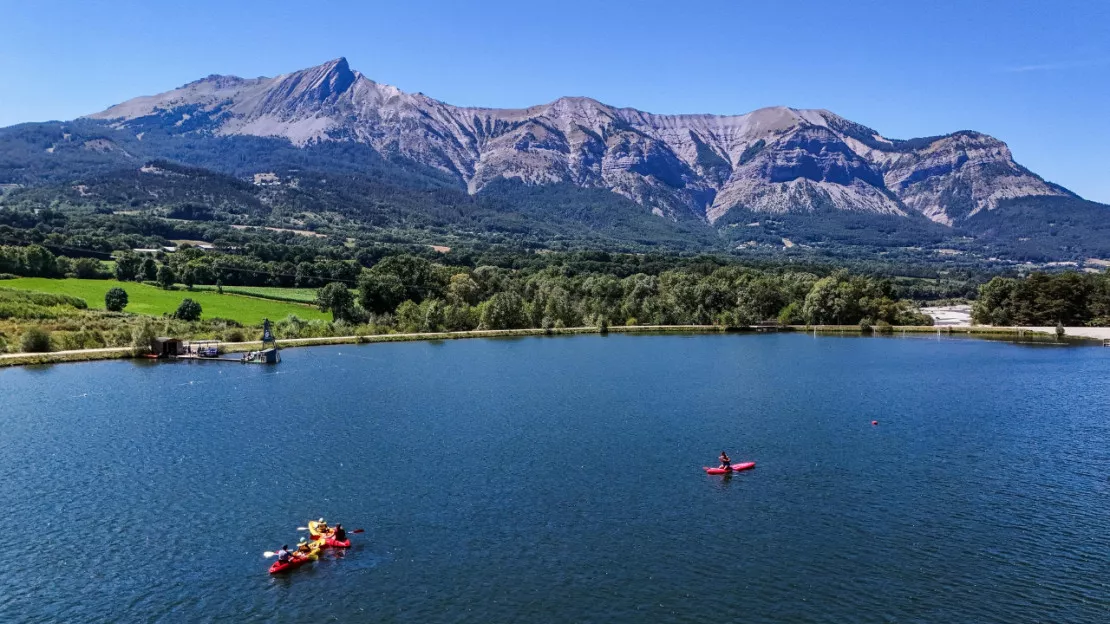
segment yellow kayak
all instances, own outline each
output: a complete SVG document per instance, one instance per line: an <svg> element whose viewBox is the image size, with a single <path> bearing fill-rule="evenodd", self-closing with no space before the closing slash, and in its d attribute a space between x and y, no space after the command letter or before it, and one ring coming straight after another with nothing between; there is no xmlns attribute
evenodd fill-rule
<svg viewBox="0 0 1110 624"><path fill-rule="evenodd" d="M320 540L329 536L333 533L330 528L325 532L319 530L320 523L317 521L309 521L307 525L310 535L313 540Z"/></svg>

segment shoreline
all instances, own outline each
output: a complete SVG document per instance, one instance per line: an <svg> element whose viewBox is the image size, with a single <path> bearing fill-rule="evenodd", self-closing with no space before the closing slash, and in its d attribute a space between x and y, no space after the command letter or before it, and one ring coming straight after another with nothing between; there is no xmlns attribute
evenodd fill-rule
<svg viewBox="0 0 1110 624"><path fill-rule="evenodd" d="M1038 343L1056 343L1055 335L1038 328L970 326L897 326L885 332L874 330L867 334L857 325L839 326L835 325L754 327L734 327L711 325L667 325L663 326L618 326L609 328L607 333L642 334L678 334L805 333L825 335L848 335L876 337L892 337L910 334L935 334L939 336L961 336L991 340L1015 340ZM282 339L277 342L280 348L397 342L454 340L476 338L488 338L579 335L604 333L593 327L545 329L477 330L461 332L439 332L363 335ZM33 353L0 354L0 367L43 365L59 363L141 358L129 346L98 349ZM220 353L239 353L259 349L261 341L219 343ZM1063 342L1075 345L1089 345L1102 344L1098 339L1067 334Z"/></svg>

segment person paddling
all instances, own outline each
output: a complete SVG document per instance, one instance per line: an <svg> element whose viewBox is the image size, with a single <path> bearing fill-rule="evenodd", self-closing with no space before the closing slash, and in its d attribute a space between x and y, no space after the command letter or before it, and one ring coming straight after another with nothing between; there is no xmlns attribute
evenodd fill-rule
<svg viewBox="0 0 1110 624"><path fill-rule="evenodd" d="M278 561L284 563L288 563L291 559L293 555L289 550L289 546L286 544L276 553Z"/></svg>
<svg viewBox="0 0 1110 624"><path fill-rule="evenodd" d="M345 530L341 524L337 524L334 529L334 540L340 542L345 542L347 539L347 535Z"/></svg>
<svg viewBox="0 0 1110 624"><path fill-rule="evenodd" d="M297 550L297 554L301 556L308 556L311 552L311 548L306 541L301 541L298 546Z"/></svg>
<svg viewBox="0 0 1110 624"><path fill-rule="evenodd" d="M720 468L726 470L731 470L732 468L730 459L726 452L722 450L719 458L720 464Z"/></svg>

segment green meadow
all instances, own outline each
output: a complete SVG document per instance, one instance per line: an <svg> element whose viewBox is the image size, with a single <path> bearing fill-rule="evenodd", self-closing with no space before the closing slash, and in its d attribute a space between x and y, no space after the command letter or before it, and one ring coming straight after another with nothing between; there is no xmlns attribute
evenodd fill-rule
<svg viewBox="0 0 1110 624"><path fill-rule="evenodd" d="M155 316L173 313L184 298L191 298L202 306L202 318L224 318L250 326L258 326L265 317L275 321L292 314L304 320L330 320L331 316L306 303L259 298L226 292L222 294L208 290L164 290L160 288L135 282L120 282L115 280L28 278L18 278L0 281L0 287L68 295L84 299L91 309L104 309L104 294L113 287L121 287L128 293L129 299L125 312ZM289 299L300 298L306 296L298 289L289 289L294 292ZM282 289L266 289L276 291Z"/></svg>

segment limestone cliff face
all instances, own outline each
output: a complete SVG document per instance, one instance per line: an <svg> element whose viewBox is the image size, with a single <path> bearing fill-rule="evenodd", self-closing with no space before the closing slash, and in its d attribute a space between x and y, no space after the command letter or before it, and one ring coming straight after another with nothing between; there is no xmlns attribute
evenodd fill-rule
<svg viewBox="0 0 1110 624"><path fill-rule="evenodd" d="M453 174L472 194L498 179L518 179L528 184L566 183L607 189L635 200L657 214L673 218L694 218L713 223L736 207L758 212L803 212L826 208L903 216L915 212L949 226L1011 198L1070 194L1016 164L1004 142L975 132L904 141L887 139L870 129L823 110L768 108L741 115L656 115L632 109L617 109L588 98L566 98L525 109L491 109L458 107L375 82L350 69L344 58L320 66L271 78L245 79L214 75L162 94L133 99L90 116L124 128L156 121L173 133L283 137L299 147L322 141L354 141L370 145L381 154L402 156Z"/></svg>
<svg viewBox="0 0 1110 624"><path fill-rule="evenodd" d="M1009 148L1002 142L992 137L974 132L961 132L936 139L918 149L873 155L884 171L884 182L908 207L938 222L950 225L983 211L996 209L1002 200L1028 196L1071 195L1055 185L1050 185L1013 161Z"/></svg>

